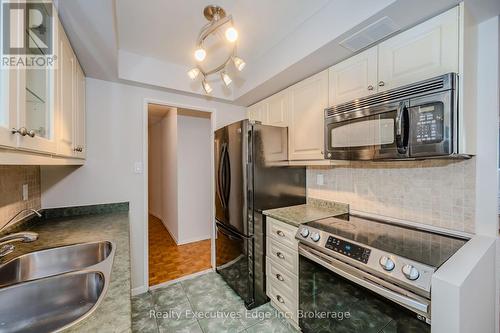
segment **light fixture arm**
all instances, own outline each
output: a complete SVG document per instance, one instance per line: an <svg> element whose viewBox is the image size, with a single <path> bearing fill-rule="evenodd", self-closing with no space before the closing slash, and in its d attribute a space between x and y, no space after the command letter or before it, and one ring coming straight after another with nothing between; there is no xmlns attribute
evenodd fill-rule
<svg viewBox="0 0 500 333"><path fill-rule="evenodd" d="M221 19L212 21L205 27L204 27L200 33L198 38L197 43L198 46L202 45L203 41L211 34L215 32L218 29L225 24L229 22L232 22L232 16L230 15Z"/></svg>

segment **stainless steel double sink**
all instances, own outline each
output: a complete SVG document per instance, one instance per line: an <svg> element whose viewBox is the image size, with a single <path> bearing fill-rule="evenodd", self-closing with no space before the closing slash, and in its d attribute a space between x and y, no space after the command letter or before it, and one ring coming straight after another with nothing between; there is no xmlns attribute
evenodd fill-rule
<svg viewBox="0 0 500 333"><path fill-rule="evenodd" d="M24 254L0 265L0 332L57 332L76 324L91 314L98 306L104 297L109 286L112 266L116 247L114 243L106 241L83 243L51 248Z"/></svg>

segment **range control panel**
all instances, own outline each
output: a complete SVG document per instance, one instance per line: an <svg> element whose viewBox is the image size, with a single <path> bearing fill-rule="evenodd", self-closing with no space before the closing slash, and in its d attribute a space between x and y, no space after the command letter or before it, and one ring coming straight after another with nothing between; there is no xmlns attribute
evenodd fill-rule
<svg viewBox="0 0 500 333"><path fill-rule="evenodd" d="M341 239L331 236L330 235L326 242L325 247L336 252L366 264L368 261L371 251L370 249L362 247L358 245L350 243Z"/></svg>

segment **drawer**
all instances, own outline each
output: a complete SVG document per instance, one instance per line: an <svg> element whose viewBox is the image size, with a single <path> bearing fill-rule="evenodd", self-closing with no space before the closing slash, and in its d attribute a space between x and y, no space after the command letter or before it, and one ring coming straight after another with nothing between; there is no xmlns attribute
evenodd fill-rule
<svg viewBox="0 0 500 333"><path fill-rule="evenodd" d="M293 321L298 322L298 303L297 299L290 296L283 290L278 286L274 284L272 280L268 279L267 282L267 294L271 299L274 304L283 312L284 312L287 318L291 318Z"/></svg>
<svg viewBox="0 0 500 333"><path fill-rule="evenodd" d="M267 224L267 235L288 246L293 249L297 250L298 246L298 242L295 238L298 228L277 220L269 217L266 218Z"/></svg>
<svg viewBox="0 0 500 333"><path fill-rule="evenodd" d="M267 237L267 256L273 260L278 263L284 268L297 276L298 268L298 252L277 241L271 237Z"/></svg>
<svg viewBox="0 0 500 333"><path fill-rule="evenodd" d="M266 264L266 274L267 280L271 280L275 284L287 295L289 295L295 298L298 298L298 280L296 276L275 262L271 259L267 257Z"/></svg>

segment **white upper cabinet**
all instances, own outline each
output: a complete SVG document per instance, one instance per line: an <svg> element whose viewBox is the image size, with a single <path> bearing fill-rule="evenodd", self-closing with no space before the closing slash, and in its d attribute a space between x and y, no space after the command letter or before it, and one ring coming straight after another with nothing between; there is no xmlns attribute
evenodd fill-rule
<svg viewBox="0 0 500 333"><path fill-rule="evenodd" d="M296 84L288 89L290 96L290 104L288 116L289 126L289 160L313 160L324 159L323 153L324 141L324 110L328 104L328 70L325 70Z"/></svg>
<svg viewBox="0 0 500 333"><path fill-rule="evenodd" d="M74 121L74 146L73 151L75 157L85 158L86 154L86 145L85 124L86 120L85 115L85 100L86 96L85 89L85 83L86 85L85 77L83 71L80 66L77 65L75 78L76 82L75 86L76 90L76 97Z"/></svg>
<svg viewBox="0 0 500 333"><path fill-rule="evenodd" d="M12 133L12 129L17 127L16 94L16 89L15 88L17 80L17 74L15 70L0 69L0 146L9 147L17 147L17 135Z"/></svg>
<svg viewBox="0 0 500 333"><path fill-rule="evenodd" d="M284 127L288 126L288 108L289 98L288 91L286 90L269 97L266 101L268 105L267 110L267 119L265 123L266 124L274 126Z"/></svg>
<svg viewBox="0 0 500 333"><path fill-rule="evenodd" d="M373 47L342 62L329 68L329 105L336 105L369 95L377 92L377 47Z"/></svg>
<svg viewBox="0 0 500 333"><path fill-rule="evenodd" d="M378 69L379 91L390 89L451 72L459 72L459 6L448 11L383 42L378 47L378 57L379 65Z"/></svg>
<svg viewBox="0 0 500 333"><path fill-rule="evenodd" d="M58 155L71 156L73 155L74 144L73 143L74 137L73 124L74 110L76 105L75 86L76 60L70 44L65 34L61 32L59 43L60 52L59 65L59 80L60 78L59 95L58 131L57 140L58 140L57 151Z"/></svg>
<svg viewBox="0 0 500 333"><path fill-rule="evenodd" d="M253 121L257 121L263 123L263 124L267 123L268 106L268 102L263 101L249 107L248 110L248 119Z"/></svg>

